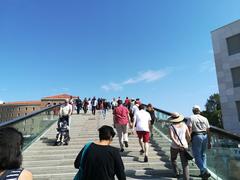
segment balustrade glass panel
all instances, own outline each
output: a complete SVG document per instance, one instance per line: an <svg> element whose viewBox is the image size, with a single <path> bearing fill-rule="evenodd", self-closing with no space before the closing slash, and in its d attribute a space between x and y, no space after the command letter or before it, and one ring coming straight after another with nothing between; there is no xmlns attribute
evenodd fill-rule
<svg viewBox="0 0 240 180"><path fill-rule="evenodd" d="M35 114L37 115L32 115L29 117L24 118L24 116L22 119L8 125L7 126L13 127L17 129L21 132L23 133L24 138L24 142L23 149L24 149L30 145L33 141L41 135L42 135L45 130L47 129L54 123L58 120L58 107L54 107L54 108L47 109L47 110L40 113Z"/></svg>
<svg viewBox="0 0 240 180"><path fill-rule="evenodd" d="M226 180L224 179L238 180L239 178L240 166L240 139L238 140L232 138L220 132L214 131L214 127L210 129L211 133L211 140L212 148L209 150L207 150L207 165L208 169L216 175L214 179L219 179ZM154 126L164 134L169 137L168 128L169 130L169 123L170 122L166 121L169 116L160 112L156 112L157 120L154 124Z"/></svg>

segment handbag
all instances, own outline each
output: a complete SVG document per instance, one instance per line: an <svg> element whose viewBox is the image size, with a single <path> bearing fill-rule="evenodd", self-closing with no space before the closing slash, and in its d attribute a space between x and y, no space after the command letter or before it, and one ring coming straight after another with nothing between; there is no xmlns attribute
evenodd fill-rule
<svg viewBox="0 0 240 180"><path fill-rule="evenodd" d="M190 150L185 148L184 149L184 154L187 160L192 160L193 158L193 157ZM182 146L183 146L183 145L176 131L176 130L173 125L171 125L174 130L175 134L177 135L178 139L180 142Z"/></svg>
<svg viewBox="0 0 240 180"><path fill-rule="evenodd" d="M82 180L83 172L83 158L87 150L92 143L93 142L90 142L86 144L83 150L82 155L80 161L79 169L75 176L74 175L74 179L72 180Z"/></svg>

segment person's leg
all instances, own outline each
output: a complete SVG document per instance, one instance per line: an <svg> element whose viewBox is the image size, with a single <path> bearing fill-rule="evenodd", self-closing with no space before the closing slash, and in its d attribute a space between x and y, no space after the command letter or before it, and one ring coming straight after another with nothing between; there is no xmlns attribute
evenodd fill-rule
<svg viewBox="0 0 240 180"><path fill-rule="evenodd" d="M203 142L202 135L194 135L192 139L192 149L193 155L195 159L196 164L200 170L201 174L204 170L204 169L202 157L202 144Z"/></svg>
<svg viewBox="0 0 240 180"><path fill-rule="evenodd" d="M139 152L144 153L144 147L142 139L142 132L141 131L137 131L139 142L140 148L141 146L141 151Z"/></svg>
<svg viewBox="0 0 240 180"><path fill-rule="evenodd" d="M148 144L150 137L150 133L148 132L143 132L143 136L144 150L145 153L144 162L148 162L148 158L149 146L149 142Z"/></svg>
<svg viewBox="0 0 240 180"><path fill-rule="evenodd" d="M148 154L149 146L148 142L144 142L144 150L145 154L144 161L147 162L148 162Z"/></svg>
<svg viewBox="0 0 240 180"><path fill-rule="evenodd" d="M201 174L205 176L206 177L210 177L209 172L207 170L207 162L206 153L208 144L208 140L207 135L202 135L203 139L202 146L202 151L201 153L202 155L203 169L201 172Z"/></svg>
<svg viewBox="0 0 240 180"><path fill-rule="evenodd" d="M150 130L151 138L153 138L153 125L152 124L148 127L150 127Z"/></svg>
<svg viewBox="0 0 240 180"><path fill-rule="evenodd" d="M116 126L116 129L119 140L120 148L121 150L125 149L123 147L123 135L122 126L118 124L114 125Z"/></svg>
<svg viewBox="0 0 240 180"><path fill-rule="evenodd" d="M105 107L104 112L104 120L106 118L106 114L107 110Z"/></svg>
<svg viewBox="0 0 240 180"><path fill-rule="evenodd" d="M123 133L123 140L126 148L127 146L128 148L128 125L126 124L127 125L122 125Z"/></svg>
<svg viewBox="0 0 240 180"><path fill-rule="evenodd" d="M177 157L179 150L177 149L175 149L171 147L170 150L170 152L171 162L174 174L175 177L179 177L179 172L176 159L177 159Z"/></svg>
<svg viewBox="0 0 240 180"><path fill-rule="evenodd" d="M189 180L189 170L188 161L185 155L184 151L180 151L180 156L183 172L183 179L185 180Z"/></svg>

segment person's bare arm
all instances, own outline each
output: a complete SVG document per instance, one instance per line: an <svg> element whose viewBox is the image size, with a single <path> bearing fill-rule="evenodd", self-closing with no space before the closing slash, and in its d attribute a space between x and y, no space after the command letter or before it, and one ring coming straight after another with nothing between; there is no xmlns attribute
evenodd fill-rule
<svg viewBox="0 0 240 180"><path fill-rule="evenodd" d="M208 149L211 149L211 135L209 127L207 130L208 142Z"/></svg>
<svg viewBox="0 0 240 180"><path fill-rule="evenodd" d="M20 175L18 179L21 180L32 180L33 178L32 177L32 173L29 171L24 169Z"/></svg>
<svg viewBox="0 0 240 180"><path fill-rule="evenodd" d="M188 144L191 140L191 137L190 132L188 126L186 129L186 137Z"/></svg>

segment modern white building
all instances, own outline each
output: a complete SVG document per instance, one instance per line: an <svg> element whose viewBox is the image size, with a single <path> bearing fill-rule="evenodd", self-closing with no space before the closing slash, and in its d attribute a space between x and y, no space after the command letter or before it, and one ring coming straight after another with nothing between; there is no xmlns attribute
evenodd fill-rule
<svg viewBox="0 0 240 180"><path fill-rule="evenodd" d="M223 124L225 129L234 133L240 134L240 19L234 22L219 28L211 32L215 61L219 89L223 118Z"/></svg>

